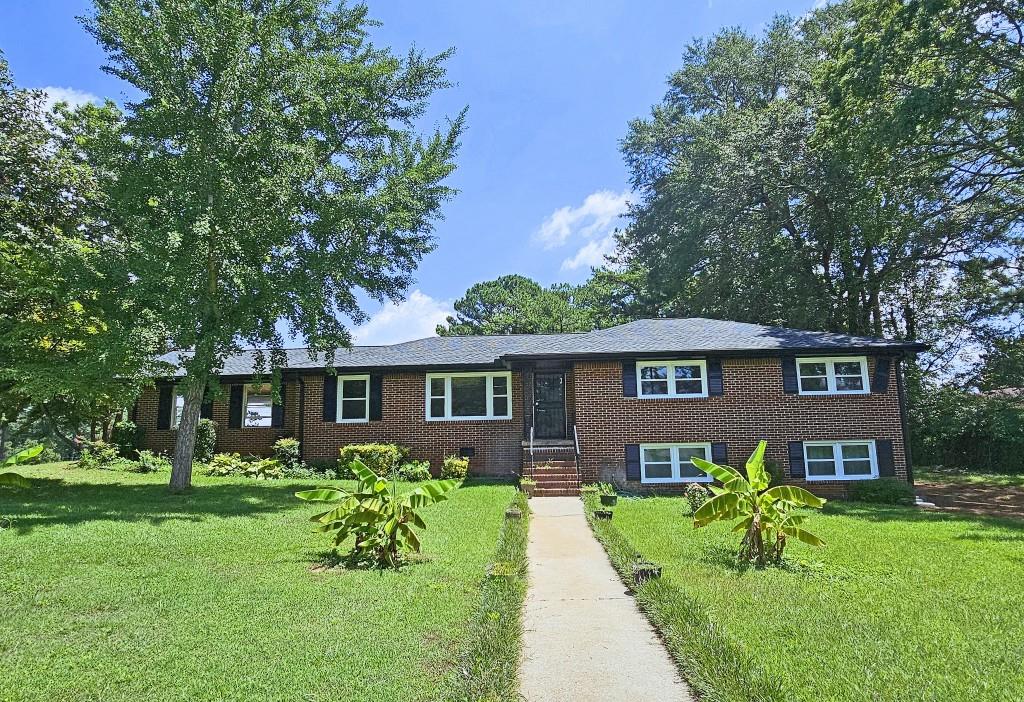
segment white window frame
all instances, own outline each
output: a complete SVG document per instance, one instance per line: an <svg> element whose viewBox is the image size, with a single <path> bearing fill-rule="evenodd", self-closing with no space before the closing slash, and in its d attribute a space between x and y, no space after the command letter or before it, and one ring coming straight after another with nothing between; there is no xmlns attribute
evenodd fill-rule
<svg viewBox="0 0 1024 702"><path fill-rule="evenodd" d="M800 357L796 358L797 389L799 394L809 396L840 395L861 395L870 393L870 386L868 374L868 362L866 356L848 356L846 357ZM835 363L858 362L861 368L862 390L836 390L836 384ZM802 384L802 379L800 367L802 363L824 363L826 367L827 390L821 391L804 391Z"/></svg>
<svg viewBox="0 0 1024 702"><path fill-rule="evenodd" d="M260 388L267 386L271 388L267 394L271 397L271 413L269 421L271 423L264 425L247 425L248 408L248 404L250 392L250 384L246 383L243 387L243 396L241 429L264 429L273 428L273 390L269 383L261 383ZM261 395L264 393L253 393L256 395Z"/></svg>
<svg viewBox="0 0 1024 702"><path fill-rule="evenodd" d="M425 389L425 415L426 421L487 421L512 419L512 375L510 371L478 371L476 372L432 373L426 374ZM487 414L479 416L452 416L452 379L458 377L486 377L486 406ZM431 381L435 379L444 379L445 395L445 413L443 417L431 417ZM502 377L506 379L506 393L496 395L500 397L507 397L507 413L503 415L493 415L493 400L495 396L493 390L493 378Z"/></svg>
<svg viewBox="0 0 1024 702"><path fill-rule="evenodd" d="M176 384L173 388L171 413L172 411L171 424L170 429L177 430L180 424L180 416L178 412L178 403L179 397L182 401L182 413L183 415L184 403L184 396L181 387Z"/></svg>
<svg viewBox="0 0 1024 702"><path fill-rule="evenodd" d="M708 388L707 365L706 360L695 359L689 360L678 359L676 360L645 360L636 362L636 389L638 398L653 399L694 398L708 397ZM665 395L655 394L644 394L642 387L643 380L641 376L641 369L647 367L660 367L667 366L668 370L667 384L669 392ZM676 393L675 370L676 366L699 366L701 370L701 393Z"/></svg>
<svg viewBox="0 0 1024 702"><path fill-rule="evenodd" d="M336 408L336 423L369 423L370 410L371 382L369 374L356 374L354 375L338 375L336 390L337 395ZM347 381L358 381L360 380L365 381L364 413L362 418L355 418L343 419L342 416L344 399L343 394L344 383ZM351 402L359 398L349 398L348 401Z"/></svg>
<svg viewBox="0 0 1024 702"><path fill-rule="evenodd" d="M803 441L803 451L805 471L805 479L810 482L819 481L835 481L870 480L879 478L879 471L875 440L863 439L851 439L847 440L827 441ZM842 453L842 445L868 445L868 457L871 467L871 475L863 475L859 474L845 475ZM824 476L811 474L808 469L809 462L828 459L808 459L808 446L832 446L834 466L837 474ZM863 459L850 459L854 460L865 460Z"/></svg>
<svg viewBox="0 0 1024 702"><path fill-rule="evenodd" d="M700 448L704 449L705 460L711 461L711 442L698 442L696 443L652 443L640 445L641 484L692 483L708 483L713 482L712 476L706 474L702 477L684 477L680 475L680 465L678 448ZM672 476L668 478L646 478L646 469L645 450L650 449L658 449L671 448L670 454L672 470Z"/></svg>

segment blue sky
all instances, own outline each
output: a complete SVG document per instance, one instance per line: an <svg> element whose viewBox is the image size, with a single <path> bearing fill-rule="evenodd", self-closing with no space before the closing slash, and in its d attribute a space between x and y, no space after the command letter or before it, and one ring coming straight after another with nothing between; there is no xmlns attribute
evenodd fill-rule
<svg viewBox="0 0 1024 702"><path fill-rule="evenodd" d="M435 96L425 124L433 125L469 106L468 123L456 172L449 182L461 192L446 208L436 230L438 249L423 260L408 300L401 305L369 306L373 319L355 332L358 343L390 343L428 335L470 284L517 272L545 283L583 280L610 244L609 237L629 196L626 170L617 147L630 119L645 116L664 93L666 76L678 67L685 44L729 25L757 32L775 13L803 14L815 0L776 0L772 3L717 0L649 0L644 2L613 0L527 0L498 3L467 0L370 0L371 15L384 24L373 32L374 40L403 53L412 43L431 53L454 47L457 52L447 65L453 87ZM122 102L126 86L100 70L104 55L74 19L91 5L87 0L7 0L0 22L0 44L20 86L51 89L51 94L73 100L107 97Z"/></svg>

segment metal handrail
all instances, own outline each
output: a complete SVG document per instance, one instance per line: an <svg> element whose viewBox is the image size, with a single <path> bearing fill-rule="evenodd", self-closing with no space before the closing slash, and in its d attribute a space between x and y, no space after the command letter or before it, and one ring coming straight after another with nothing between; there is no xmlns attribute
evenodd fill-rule
<svg viewBox="0 0 1024 702"><path fill-rule="evenodd" d="M573 426L573 436L575 451L577 458L580 454L580 449L577 428L575 424Z"/></svg>
<svg viewBox="0 0 1024 702"><path fill-rule="evenodd" d="M530 463L531 469L531 473L535 472L534 457L534 426L531 425L530 429L529 440Z"/></svg>

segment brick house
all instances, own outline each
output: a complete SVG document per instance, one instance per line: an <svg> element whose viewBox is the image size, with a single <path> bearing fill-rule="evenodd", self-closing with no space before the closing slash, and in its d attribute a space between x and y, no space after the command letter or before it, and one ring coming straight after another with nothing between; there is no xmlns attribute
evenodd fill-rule
<svg viewBox="0 0 1024 702"><path fill-rule="evenodd" d="M429 460L436 471L445 455L469 455L473 475L503 476L533 471L546 476L550 494L574 491L580 482L607 481L635 491L670 489L710 479L689 462L693 456L741 465L760 439L768 440L768 455L794 484L811 484L818 494L842 495L850 481L890 476L911 481L902 361L925 347L920 344L696 318L644 320L580 334L435 337L386 346L363 346L337 352L331 371L304 349L287 350L278 403L272 400L269 384L253 385L254 354L247 351L226 360L220 379L223 400L204 405L203 414L217 422L217 450L266 455L277 437L299 438L305 461L334 461L342 445L365 442L395 442L409 447L413 458ZM173 449L182 402L173 377L159 382L141 397L132 412L150 449L168 453ZM163 358L177 362L177 352Z"/></svg>

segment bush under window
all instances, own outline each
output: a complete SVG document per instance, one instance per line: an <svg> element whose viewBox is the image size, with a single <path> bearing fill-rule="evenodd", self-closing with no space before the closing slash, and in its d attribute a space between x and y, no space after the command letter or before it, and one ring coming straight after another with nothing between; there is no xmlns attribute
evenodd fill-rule
<svg viewBox="0 0 1024 702"><path fill-rule="evenodd" d="M452 455L444 458L441 474L441 479L447 479L460 480L465 479L468 473L469 465L469 458Z"/></svg>
<svg viewBox="0 0 1024 702"><path fill-rule="evenodd" d="M340 449L338 465L338 478L351 478L356 477L350 467L353 461L359 460L374 473L389 479L395 476L399 467L407 460L409 452L407 448L395 444L383 443L351 444Z"/></svg>
<svg viewBox="0 0 1024 702"><path fill-rule="evenodd" d="M893 505L912 505L916 502L914 489L908 482L894 478L882 478L875 480L868 480L851 483L848 492L849 499L864 502Z"/></svg>

